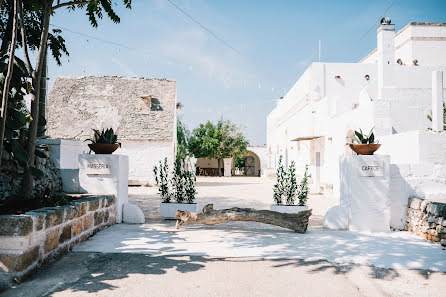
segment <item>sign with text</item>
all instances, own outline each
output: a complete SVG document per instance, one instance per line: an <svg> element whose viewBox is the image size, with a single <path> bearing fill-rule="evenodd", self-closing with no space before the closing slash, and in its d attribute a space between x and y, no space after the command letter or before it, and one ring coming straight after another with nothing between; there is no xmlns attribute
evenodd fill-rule
<svg viewBox="0 0 446 297"><path fill-rule="evenodd" d="M88 159L83 159L83 161L81 165L86 174L97 175L111 174L111 167L108 161L109 160Z"/></svg>
<svg viewBox="0 0 446 297"><path fill-rule="evenodd" d="M383 163L381 162L377 162L370 161L366 162L362 162L358 164L358 166L359 176L368 177L380 177L384 176L384 172Z"/></svg>

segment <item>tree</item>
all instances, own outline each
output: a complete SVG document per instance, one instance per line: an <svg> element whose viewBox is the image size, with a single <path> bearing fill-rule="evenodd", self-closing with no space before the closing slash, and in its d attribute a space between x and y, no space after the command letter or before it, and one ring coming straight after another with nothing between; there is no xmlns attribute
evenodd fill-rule
<svg viewBox="0 0 446 297"><path fill-rule="evenodd" d="M60 64L60 58L62 54L67 52L63 38L59 36L60 30L54 30L52 35L49 29L50 21L56 10L64 7L72 10L84 8L91 24L94 28L98 26L97 19L102 19L104 11L113 22L120 23L120 18L114 11L112 7L113 3L112 0L91 0L85 1L75 0L71 1L53 0L43 0L39 1L27 0L22 0L20 7L20 28L21 36L20 45L23 50L25 63L30 75L31 85L30 95L31 99L31 112L30 117L31 121L29 125L26 148L27 162L30 166L26 168L22 184L22 191L21 195L25 198L30 198L33 187L33 176L30 168L34 167L36 141L39 123L39 117L42 113L39 109L41 90L41 81L45 66L45 59L48 46L51 50L54 58ZM1 12L0 33L2 40L1 49L8 48L12 41L12 34L8 33L12 30L10 24L14 18L10 14L11 0L0 3ZM28 51L33 50L38 51L34 68L30 61ZM122 0L126 8L131 8L131 0Z"/></svg>
<svg viewBox="0 0 446 297"><path fill-rule="evenodd" d="M1 115L0 134L0 169L1 167L1 162L3 150L3 146L4 136L6 125L8 106L9 92L9 88L11 80L13 73L15 53L17 34L18 13L19 7L19 0L14 0L13 19L11 39L11 47L10 52L8 58L8 64L6 77L4 83L2 94L2 107L0 117Z"/></svg>
<svg viewBox="0 0 446 297"><path fill-rule="evenodd" d="M179 116L178 115L177 122L177 158L179 158L184 161L189 154L189 152L188 145L190 136L190 132L184 124L181 117Z"/></svg>
<svg viewBox="0 0 446 297"><path fill-rule="evenodd" d="M233 158L244 157L247 153L248 142L240 130L239 126L230 122L229 120L225 121L221 118L215 125L209 121L205 124L200 124L200 126L193 130L193 132L189 142L189 150L196 158L206 158L211 159L216 158L218 161L218 175L221 176L221 171L223 158Z"/></svg>

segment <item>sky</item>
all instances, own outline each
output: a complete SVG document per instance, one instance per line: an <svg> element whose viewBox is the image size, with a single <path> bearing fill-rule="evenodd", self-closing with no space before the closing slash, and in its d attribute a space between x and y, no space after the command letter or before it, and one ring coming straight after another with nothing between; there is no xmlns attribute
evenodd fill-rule
<svg viewBox="0 0 446 297"><path fill-rule="evenodd" d="M310 64L318 61L318 43L321 39L321 62L358 62L376 47L376 32L381 16L389 16L398 30L410 22L446 22L446 0L336 0L293 1L237 0L214 1L196 0L169 0L203 25L205 29L190 19L167 0L133 0L132 10L125 9L120 0L116 0L115 10L122 20L118 25L105 18L99 22L98 28L92 28L83 10L58 9L50 21L53 27L61 28L70 56L62 58L62 66L57 66L53 59L48 62L49 89L57 76L110 75L136 77L175 79L177 86L177 98L184 106L180 112L186 126L191 129L208 120L228 119L239 125L252 146L266 144L266 117L275 106L278 99L286 94Z"/></svg>

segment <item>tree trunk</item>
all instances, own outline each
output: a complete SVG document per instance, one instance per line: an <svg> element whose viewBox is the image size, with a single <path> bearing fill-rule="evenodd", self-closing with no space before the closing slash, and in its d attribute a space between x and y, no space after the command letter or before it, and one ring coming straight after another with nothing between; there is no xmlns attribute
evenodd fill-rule
<svg viewBox="0 0 446 297"><path fill-rule="evenodd" d="M26 150L28 157L28 162L29 166L34 166L35 158L35 151L39 114L39 108L40 86L44 62L44 58L46 51L48 35L52 4L54 0L48 0L43 13L42 25L42 29L35 69L32 76L32 82L33 90L31 96L31 113L32 121L30 124L28 136L28 141ZM33 189L33 177L31 174L30 170L25 170L24 176L22 181L21 196L26 199L30 199Z"/></svg>
<svg viewBox="0 0 446 297"><path fill-rule="evenodd" d="M221 167L222 169L221 164L222 159L220 158L216 159L218 160L218 176L221 177L222 176L221 171Z"/></svg>
<svg viewBox="0 0 446 297"><path fill-rule="evenodd" d="M175 218L177 219L176 228L178 229L182 224L187 223L191 224L200 223L207 225L213 225L222 223L226 223L234 221L248 221L257 222L274 225L292 230L299 233L304 233L307 229L312 210L302 211L296 214L289 214L266 210L257 210L249 208L239 208L235 207L230 209L216 210L213 209L213 204L208 204L203 209L203 213L189 213L191 212L177 210Z"/></svg>
<svg viewBox="0 0 446 297"><path fill-rule="evenodd" d="M37 137L42 137L45 135L46 127L46 107L47 85L47 49L46 47L43 62L41 78L40 86L39 105L39 117L38 126Z"/></svg>
<svg viewBox="0 0 446 297"><path fill-rule="evenodd" d="M18 6L19 0L14 0L13 19L12 31L11 40L11 47L9 55L7 74L5 80L3 90L2 98L2 102L0 130L0 169L1 165L3 150L3 145L5 129L7 116L7 111L9 95L9 89L11 78L13 74L14 63L15 53L17 34L18 10Z"/></svg>

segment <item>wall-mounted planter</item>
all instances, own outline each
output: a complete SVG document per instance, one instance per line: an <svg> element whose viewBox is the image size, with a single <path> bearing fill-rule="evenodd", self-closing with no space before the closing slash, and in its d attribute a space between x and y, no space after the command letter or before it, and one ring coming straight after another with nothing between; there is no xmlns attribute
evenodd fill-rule
<svg viewBox="0 0 446 297"><path fill-rule="evenodd" d="M290 205L283 205L271 204L270 206L270 210L273 211L284 213L298 213L309 209L308 206Z"/></svg>
<svg viewBox="0 0 446 297"><path fill-rule="evenodd" d="M175 219L175 215L177 210L186 211L194 213L198 212L197 211L197 203L161 203L160 206L160 216L164 219Z"/></svg>

